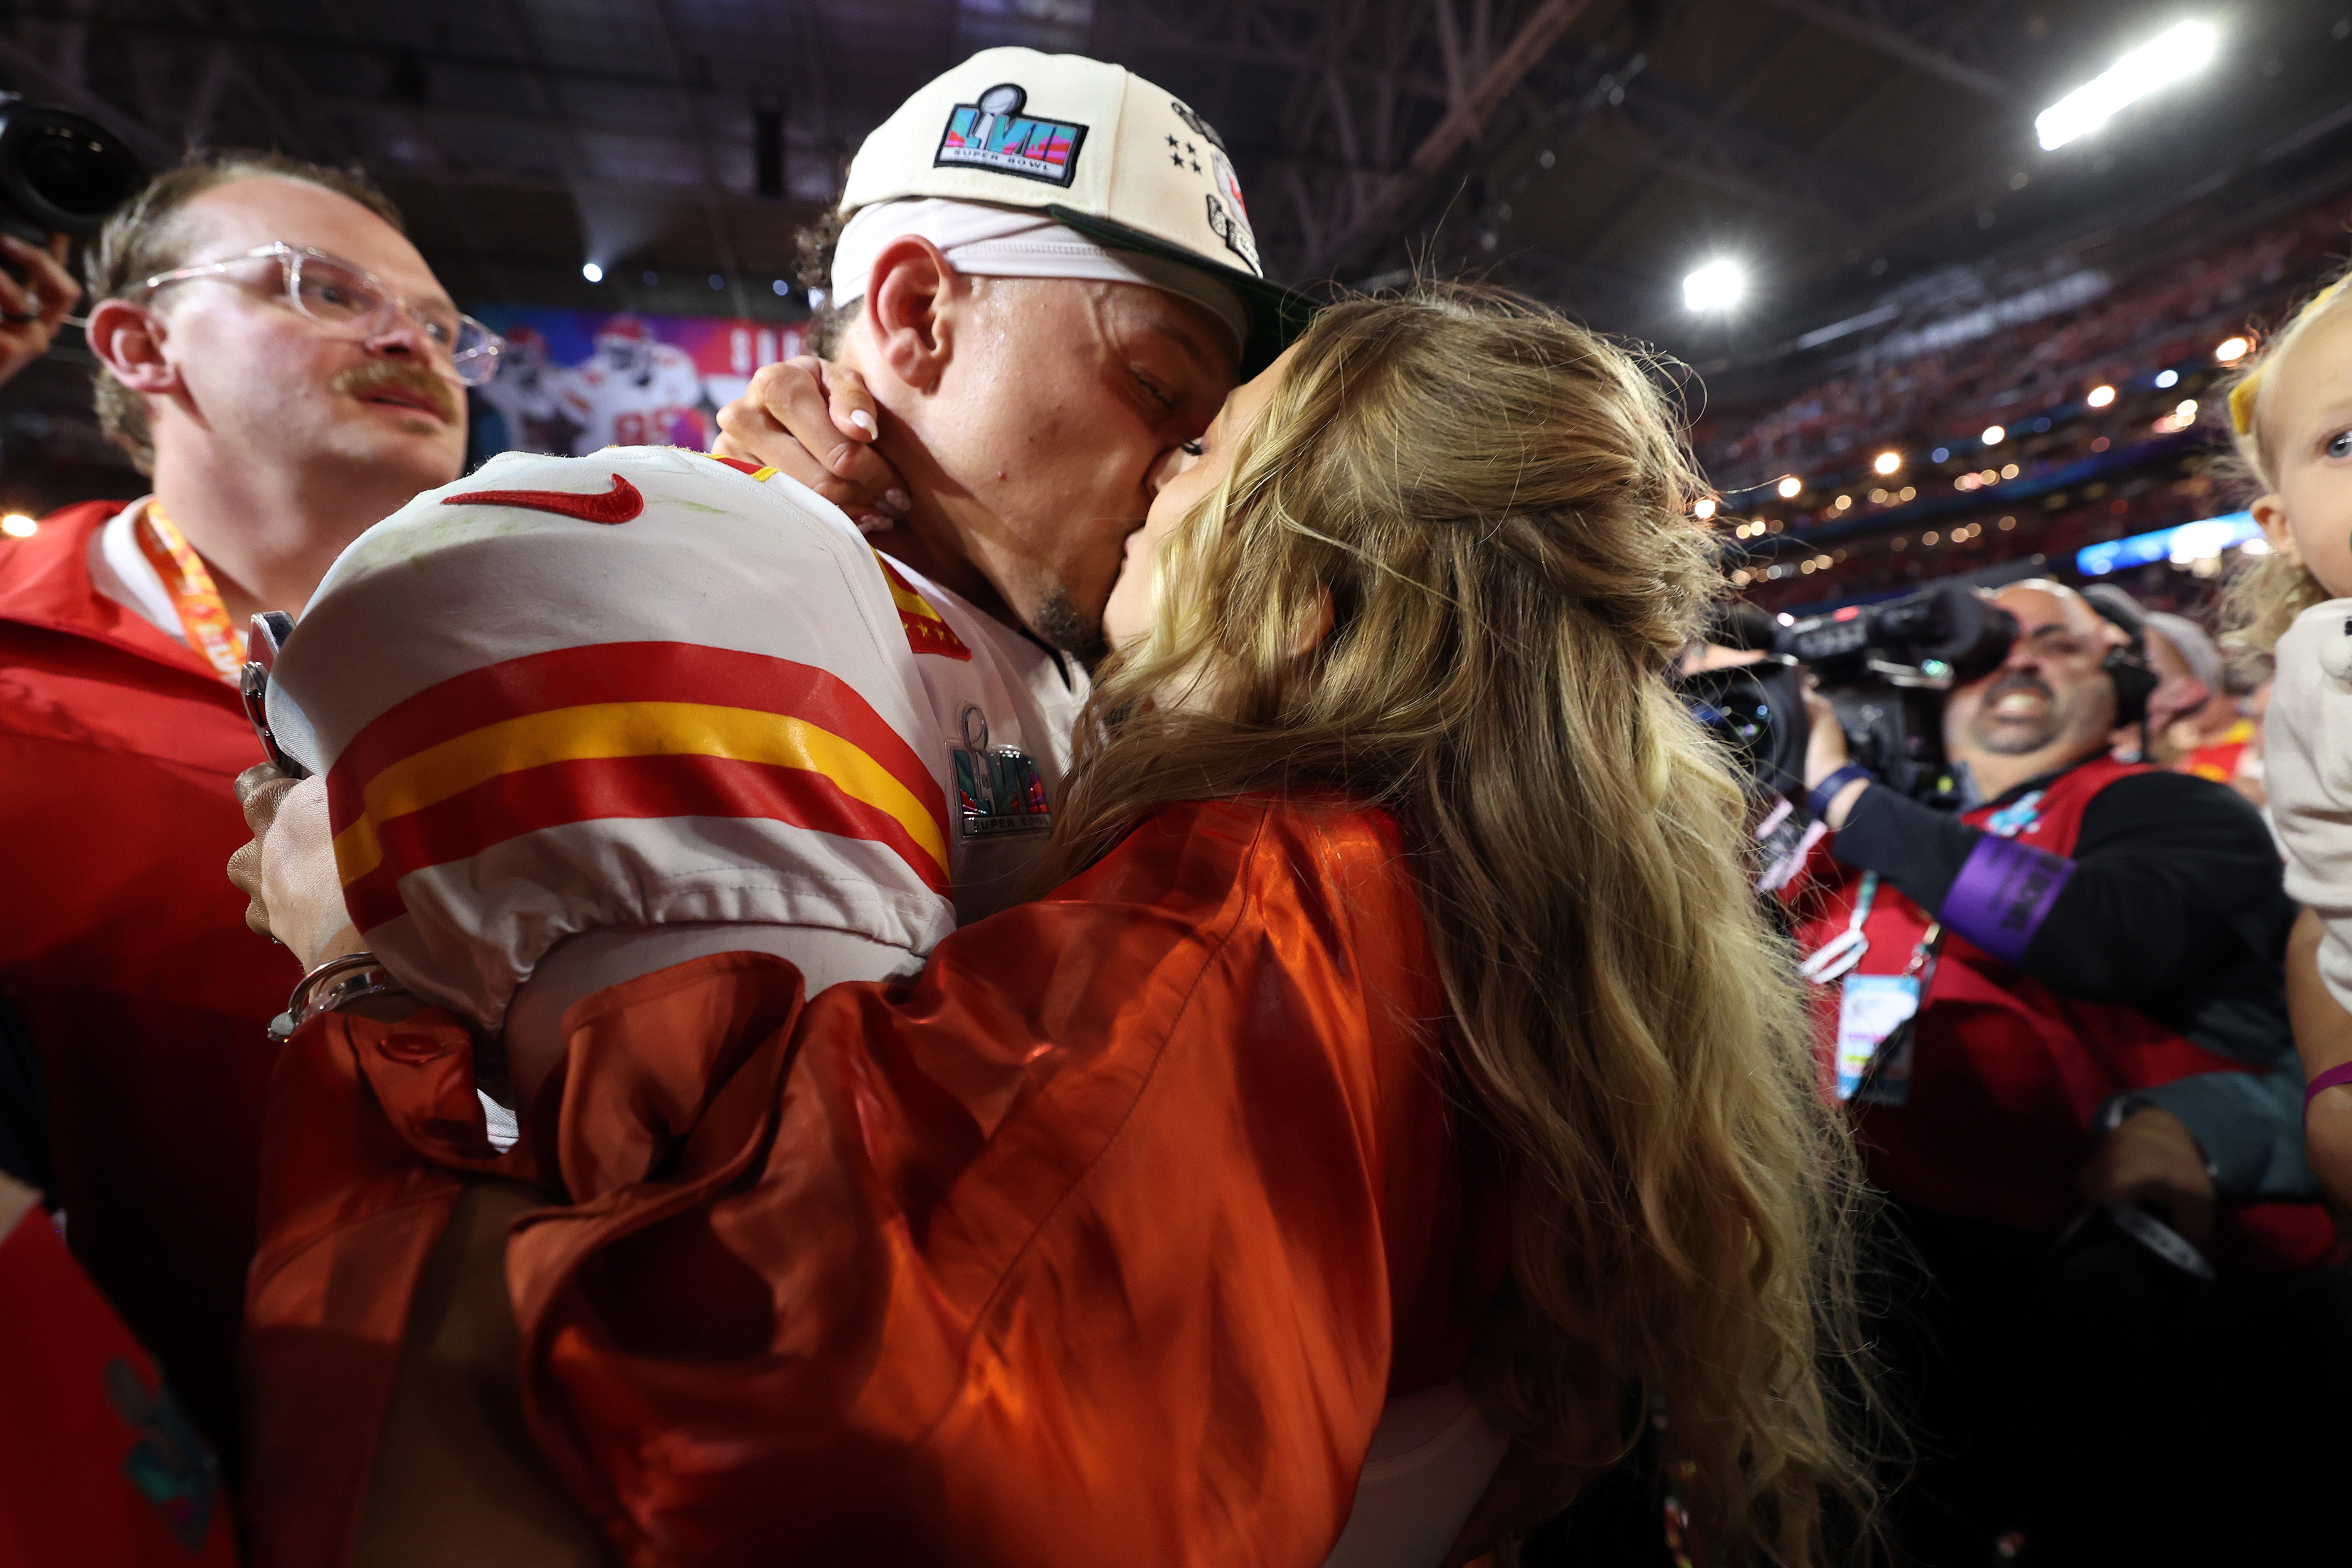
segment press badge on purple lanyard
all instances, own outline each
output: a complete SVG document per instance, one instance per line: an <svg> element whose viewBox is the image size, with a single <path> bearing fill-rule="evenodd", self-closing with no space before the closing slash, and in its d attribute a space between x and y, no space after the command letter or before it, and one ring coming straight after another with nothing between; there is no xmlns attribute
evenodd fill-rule
<svg viewBox="0 0 2352 1568"><path fill-rule="evenodd" d="M986 717L976 705L966 707L961 719L961 744L950 745L956 795L956 816L960 836L969 839L1050 830L1052 819L1044 784L1034 760L1013 747L992 748Z"/></svg>

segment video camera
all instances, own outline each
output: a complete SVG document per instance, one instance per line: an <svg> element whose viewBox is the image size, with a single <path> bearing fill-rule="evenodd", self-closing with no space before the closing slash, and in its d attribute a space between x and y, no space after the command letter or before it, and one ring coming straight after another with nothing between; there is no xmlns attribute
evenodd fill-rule
<svg viewBox="0 0 2352 1568"><path fill-rule="evenodd" d="M1958 808L1961 792L1944 754L1941 718L1946 696L1954 685L1989 673L2004 660L2019 632L2014 617L1962 584L1944 584L1881 604L1848 607L1780 626L1745 606L1727 616L1717 637L1727 645L1765 652L1759 661L1685 675L1677 683L1696 717L1723 739L1765 790L1801 797L1810 722L1803 699L1803 672L1810 670L1838 715L1853 756L1887 785L1931 805Z"/></svg>
<svg viewBox="0 0 2352 1568"><path fill-rule="evenodd" d="M55 232L80 237L96 233L112 210L139 189L146 174L127 144L98 122L68 110L30 102L16 93L0 93L0 229L38 245Z"/></svg>
<svg viewBox="0 0 2352 1568"><path fill-rule="evenodd" d="M1951 687L1990 673L2002 663L2019 634L2016 618L1963 584L1945 584L1877 605L1852 606L1798 621L1780 629L1777 648L1813 672L1822 692L1836 710L1854 759L1884 784L1927 804L1958 806L1960 791L1943 751L1943 707Z"/></svg>

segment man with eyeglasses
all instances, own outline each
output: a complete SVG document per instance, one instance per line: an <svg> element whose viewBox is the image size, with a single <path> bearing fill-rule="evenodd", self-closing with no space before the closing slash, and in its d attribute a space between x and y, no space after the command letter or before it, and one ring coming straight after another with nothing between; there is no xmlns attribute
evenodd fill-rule
<svg viewBox="0 0 2352 1568"><path fill-rule="evenodd" d="M381 195L358 177L268 154L221 153L163 174L112 217L86 258L100 423L153 483L151 496L69 506L0 546L0 994L21 1017L47 1081L52 1191L70 1243L225 1455L234 1455L235 1345L252 1231L263 1092L273 1053L265 1031L298 971L286 953L253 939L218 868L243 837L231 781L259 754L235 686L247 619L262 607L299 612L335 555L367 526L462 469L466 390L495 371L499 340L457 310Z"/></svg>

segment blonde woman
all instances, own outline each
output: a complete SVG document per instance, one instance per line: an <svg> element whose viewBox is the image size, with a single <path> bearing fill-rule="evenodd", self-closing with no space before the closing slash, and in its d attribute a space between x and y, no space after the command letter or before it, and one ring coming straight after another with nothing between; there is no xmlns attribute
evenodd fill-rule
<svg viewBox="0 0 2352 1568"><path fill-rule="evenodd" d="M369 1248L409 1258L373 1276L401 1301L424 1256L399 1215L448 1215L469 1180L526 1183L544 1200L502 1246L530 1430L570 1492L625 1561L1317 1564L1339 1538L1384 1405L1480 1369L1496 1415L1566 1470L1612 1462L1643 1394L1664 1398L1717 1563L1802 1563L1826 1556L1824 1510L1866 1514L1870 1491L1832 1386L1852 1386L1850 1145L1822 1094L1792 976L1747 892L1740 788L1664 683L1718 584L1677 424L1638 363L1553 313L1495 292L1440 290L1332 307L1168 474L1105 617L1115 644L1055 824L1055 891L948 937L911 983L837 984L805 1001L799 973L770 954L724 952L612 987L568 1013L559 1060L517 1060L523 1142L501 1157L483 1142L467 1030L432 1008L388 1021L331 1012L295 1037L278 1088L282 1126L335 1131L279 1162L256 1299L275 1258L326 1278ZM263 1424L349 1392L353 1420L374 1420L387 1373L337 1370L330 1352L299 1386L259 1389ZM385 1306L319 1289L298 1321L257 1321L254 1333L360 1344ZM326 851L273 829L265 887L312 885L286 863Z"/></svg>

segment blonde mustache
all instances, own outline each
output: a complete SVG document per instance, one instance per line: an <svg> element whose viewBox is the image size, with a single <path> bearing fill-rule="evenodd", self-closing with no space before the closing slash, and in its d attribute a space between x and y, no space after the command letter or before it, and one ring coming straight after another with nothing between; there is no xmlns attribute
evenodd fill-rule
<svg viewBox="0 0 2352 1568"><path fill-rule="evenodd" d="M443 377L414 364L395 360L377 360L338 373L328 384L331 392L362 397L375 392L397 388L414 391L428 398L436 410L446 421L456 422L459 416L456 395Z"/></svg>

